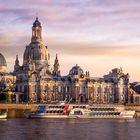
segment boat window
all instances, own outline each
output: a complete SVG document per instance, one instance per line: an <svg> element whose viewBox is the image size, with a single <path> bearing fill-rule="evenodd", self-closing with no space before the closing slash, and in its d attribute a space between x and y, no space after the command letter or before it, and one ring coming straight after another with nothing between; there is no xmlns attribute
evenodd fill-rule
<svg viewBox="0 0 140 140"><path fill-rule="evenodd" d="M37 111L39 113L45 113L48 107L46 106L38 106Z"/></svg>
<svg viewBox="0 0 140 140"><path fill-rule="evenodd" d="M81 111L79 109L78 111L74 111L74 115L83 115Z"/></svg>

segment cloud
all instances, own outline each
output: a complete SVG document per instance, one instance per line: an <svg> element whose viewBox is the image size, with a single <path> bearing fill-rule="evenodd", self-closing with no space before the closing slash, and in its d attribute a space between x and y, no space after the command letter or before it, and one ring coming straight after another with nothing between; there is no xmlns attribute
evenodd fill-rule
<svg viewBox="0 0 140 140"><path fill-rule="evenodd" d="M106 44L96 43L91 44L85 43L87 42L80 44L82 43L75 43L65 42L61 43L56 41L56 44L51 43L50 45L50 49L52 45L53 47L53 51L54 51L62 53L69 55L90 56L100 56L117 57L123 57L128 58L126 57L133 58L140 58L140 48L136 46L131 47L123 45L122 46L118 44L118 46L110 44L104 45Z"/></svg>
<svg viewBox="0 0 140 140"><path fill-rule="evenodd" d="M9 14L15 16L12 22L13 23L16 21L24 22L29 21L34 18L37 12L40 17L41 17L43 21L48 23L50 26L57 27L61 27L61 29L65 29L69 27L74 29L84 27L85 29L88 25L90 27L95 24L97 27L97 23L98 25L111 26L115 26L119 24L121 19L121 23L125 24L127 24L123 21L128 19L128 23L132 21L129 21L129 20L134 19L134 18L138 20L140 10L139 9L140 4L138 1L135 5L131 0L127 1L126 0L120 1L121 0L116 1L108 0L94 0L96 1L89 0L83 1L79 0L75 1L66 1L62 0L58 1L43 0L39 1L35 0L26 1L20 1L14 0L13 2L12 0L11 6L4 7L4 6L0 8L1 15L5 15ZM22 8L20 5L19 8L15 7L15 3L24 3L28 5L26 6L22 5Z"/></svg>
<svg viewBox="0 0 140 140"><path fill-rule="evenodd" d="M37 13L42 24L43 30L43 36L44 40L48 45L49 51L52 53L60 52L60 54L74 58L74 56L82 58L94 57L108 57L112 60L115 60L115 58L121 58L128 59L128 58L136 61L139 59L140 53L140 40L139 42L140 34L140 25L139 27L140 19L140 1L138 0L72 0L67 1L63 0L13 0L6 0L1 2L0 11L0 50L5 56L10 66L14 63L15 55L19 54L21 62L25 48L25 46L29 44L31 36L31 27ZM66 59L64 63L68 62L67 66L71 67L70 66L75 59L70 60ZM133 65L133 61L131 61L130 71L132 66L136 69L138 68ZM84 65L88 63L83 60ZM118 59L115 63L119 63ZM124 65L127 64L125 60ZM113 66L110 63L109 66ZM140 69L136 70L139 71Z"/></svg>

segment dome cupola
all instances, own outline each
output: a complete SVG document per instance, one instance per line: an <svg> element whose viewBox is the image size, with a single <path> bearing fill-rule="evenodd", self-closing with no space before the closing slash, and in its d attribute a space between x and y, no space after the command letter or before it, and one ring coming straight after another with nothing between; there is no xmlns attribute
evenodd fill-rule
<svg viewBox="0 0 140 140"><path fill-rule="evenodd" d="M72 67L73 68L69 71L69 75L83 75L84 73L80 66L79 67L76 63L76 66Z"/></svg>
<svg viewBox="0 0 140 140"><path fill-rule="evenodd" d="M0 53L0 66L6 66L7 68L7 64L5 59L3 55Z"/></svg>
<svg viewBox="0 0 140 140"><path fill-rule="evenodd" d="M44 45L42 39L42 29L41 24L38 19L38 17L36 17L36 19L33 24L32 29L32 34L31 43L27 46L26 47L23 58L23 65L27 65L31 63L35 63L35 65L37 69L41 67L48 66L49 68L50 63L50 59L48 51L47 46Z"/></svg>
<svg viewBox="0 0 140 140"><path fill-rule="evenodd" d="M7 64L4 56L0 53L0 72L5 73L8 71L7 66Z"/></svg>

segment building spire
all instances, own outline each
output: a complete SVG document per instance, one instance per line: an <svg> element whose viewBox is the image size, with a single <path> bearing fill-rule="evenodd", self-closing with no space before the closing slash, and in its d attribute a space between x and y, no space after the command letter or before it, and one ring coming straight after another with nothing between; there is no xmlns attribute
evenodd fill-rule
<svg viewBox="0 0 140 140"><path fill-rule="evenodd" d="M38 21L38 16L36 16L36 21Z"/></svg>
<svg viewBox="0 0 140 140"><path fill-rule="evenodd" d="M36 12L36 19L38 19L38 12Z"/></svg>
<svg viewBox="0 0 140 140"><path fill-rule="evenodd" d="M16 55L15 65L19 65L19 62L18 55Z"/></svg>
<svg viewBox="0 0 140 140"><path fill-rule="evenodd" d="M57 53L56 56L54 64L53 75L55 75L60 76L60 66L58 58L58 57Z"/></svg>
<svg viewBox="0 0 140 140"><path fill-rule="evenodd" d="M18 55L16 55L15 65L14 66L14 70L15 72L19 70L20 67L19 62Z"/></svg>
<svg viewBox="0 0 140 140"><path fill-rule="evenodd" d="M56 54L56 58L55 61L58 61L58 54Z"/></svg>

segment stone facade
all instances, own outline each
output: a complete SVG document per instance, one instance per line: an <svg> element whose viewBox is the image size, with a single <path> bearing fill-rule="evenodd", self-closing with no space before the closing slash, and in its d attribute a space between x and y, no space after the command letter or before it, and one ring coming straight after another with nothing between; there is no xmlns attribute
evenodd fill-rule
<svg viewBox="0 0 140 140"><path fill-rule="evenodd" d="M122 68L118 69L118 68L113 69L110 73L102 78L97 78L91 77L89 72L84 72L81 67L77 65L73 66L68 75L64 76L61 76L60 66L58 56L57 54L53 67L52 71L50 64L50 55L48 52L48 47L43 44L42 37L42 28L41 24L37 17L34 23L33 22L31 43L27 46L24 53L23 62L22 66L19 65L18 57L17 55L14 68L14 72L17 78L16 83L16 88L18 93L23 93L21 100L31 102L54 102L66 100L74 102L89 103L128 103L129 74L124 74Z"/></svg>
<svg viewBox="0 0 140 140"><path fill-rule="evenodd" d="M4 56L0 53L0 93L9 92L7 93L12 93L13 94L14 89L16 81L16 76L15 76L11 73L8 72L7 64Z"/></svg>

